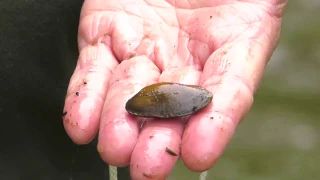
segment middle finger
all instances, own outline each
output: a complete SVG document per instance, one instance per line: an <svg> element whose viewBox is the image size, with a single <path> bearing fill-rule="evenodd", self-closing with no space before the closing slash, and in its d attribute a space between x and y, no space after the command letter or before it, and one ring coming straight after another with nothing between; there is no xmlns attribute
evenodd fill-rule
<svg viewBox="0 0 320 180"><path fill-rule="evenodd" d="M132 153L130 172L133 180L138 179L140 180L153 178L154 179L166 179L172 170L179 157L181 140L186 118L177 118L175 119L164 119L146 120L143 126L137 143ZM172 82L188 84L198 84L199 79L201 72L192 66L177 69L164 71L161 75L159 82Z"/></svg>
<svg viewBox="0 0 320 180"><path fill-rule="evenodd" d="M109 88L108 90L101 117L100 129L98 143L98 150L102 159L110 165L117 166L125 166L129 164L132 151L136 143L139 133L139 124L136 118L128 114L125 109L126 101L134 94L143 87L158 81L159 75L160 74L159 70L149 59L144 56L138 56L124 61L119 65L118 65L111 79Z"/></svg>

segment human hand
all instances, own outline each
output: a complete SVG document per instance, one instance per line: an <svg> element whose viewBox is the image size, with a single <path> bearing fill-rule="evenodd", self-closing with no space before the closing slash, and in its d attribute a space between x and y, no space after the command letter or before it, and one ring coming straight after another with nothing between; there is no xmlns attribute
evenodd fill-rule
<svg viewBox="0 0 320 180"><path fill-rule="evenodd" d="M282 17L288 0L257 0L245 1L223 0L201 1L162 1L86 0L82 9L79 28L78 41L80 54L74 73L71 78L65 102L63 121L66 131L72 140L78 144L87 144L92 140L99 130L97 147L102 159L110 165L119 166L131 165L130 169L132 179L164 179L169 175L179 157L172 156L165 152L166 146L181 155L183 161L190 170L199 172L207 170L213 166L226 147L239 123L248 112L253 102L253 96L262 78L265 67L273 52L279 39ZM125 109L126 101L145 86L161 81L200 85L213 93L212 103L191 117L188 121L170 120L146 120L140 129L141 119L128 114Z"/></svg>

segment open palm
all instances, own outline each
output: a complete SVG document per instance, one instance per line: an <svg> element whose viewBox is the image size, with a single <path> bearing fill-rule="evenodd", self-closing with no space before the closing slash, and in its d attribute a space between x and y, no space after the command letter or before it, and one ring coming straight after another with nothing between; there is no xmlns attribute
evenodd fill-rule
<svg viewBox="0 0 320 180"><path fill-rule="evenodd" d="M81 13L78 38L80 54L76 68L70 82L66 98L64 110L64 125L68 134L76 144L87 144L92 140L99 130L99 140L97 148L103 160L111 165L118 166L130 165L132 179L166 179L180 156L172 156L164 150L168 147L179 154L188 168L194 171L203 171L209 169L216 161L223 152L235 131L236 127L249 110L253 102L253 96L263 75L266 64L275 48L279 38L281 26L281 20L287 0L256 0L246 1L224 0L200 1L169 1L89 0L85 0ZM124 108L127 100L145 86L161 81L200 85L213 93L212 103L198 113L183 121L175 120L149 120L142 123L143 119L134 117L128 114Z"/></svg>

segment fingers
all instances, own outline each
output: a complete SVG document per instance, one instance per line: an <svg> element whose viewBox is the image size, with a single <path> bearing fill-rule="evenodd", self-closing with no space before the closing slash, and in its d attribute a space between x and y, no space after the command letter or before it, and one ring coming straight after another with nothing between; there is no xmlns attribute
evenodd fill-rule
<svg viewBox="0 0 320 180"><path fill-rule="evenodd" d="M157 82L160 74L158 68L147 58L143 56L139 56L131 59L123 61L116 69L110 83L110 85L103 109L98 141L98 150L102 159L110 165L117 166L125 166L129 164L132 151L137 141L139 133L139 127L140 125L138 121L135 117L128 114L125 109L125 105L128 99L130 98L145 86Z"/></svg>
<svg viewBox="0 0 320 180"><path fill-rule="evenodd" d="M66 132L73 141L78 144L85 144L90 142L94 137L98 130L100 116L107 90L110 77L114 68L116 67L118 63L114 57L109 47L108 47L103 44L99 43L93 46L87 46L81 50L76 68L71 78L66 96L64 110L63 122Z"/></svg>
<svg viewBox="0 0 320 180"><path fill-rule="evenodd" d="M197 172L208 170L219 158L226 147L235 131L236 127L249 110L253 102L253 95L258 86L264 71L265 65L269 56L262 46L249 40L248 42L241 42L223 46L212 55L206 64L202 75L200 84L213 93L212 103L205 108L199 113L192 116L186 127L185 131L183 135L181 155L186 166L190 169Z"/></svg>
<svg viewBox="0 0 320 180"><path fill-rule="evenodd" d="M181 139L185 123L185 120L179 119L168 119L166 120L156 119L154 120L146 120L142 129L136 145L133 151L130 166L131 177L133 180L154 179L165 179L168 177L180 155L180 151ZM190 66L191 67L185 67L180 69L170 70L167 71L162 74L159 81L186 83L187 84L197 84L199 80L200 75L200 71L196 70L195 68ZM175 153L170 153L171 149ZM166 149L169 148L170 150Z"/></svg>

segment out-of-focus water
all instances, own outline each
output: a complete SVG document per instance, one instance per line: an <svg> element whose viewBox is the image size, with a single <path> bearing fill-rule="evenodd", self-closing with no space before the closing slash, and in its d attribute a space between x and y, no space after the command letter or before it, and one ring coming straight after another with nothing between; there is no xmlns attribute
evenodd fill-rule
<svg viewBox="0 0 320 180"><path fill-rule="evenodd" d="M320 123L319 119L320 111L320 0L305 0L303 1L290 1L283 22L283 28L279 45L267 67L264 79L258 92L255 97L255 102L253 107L249 114L239 126L232 141L216 165L209 171L208 180L283 180L320 179ZM194 180L199 178L199 174L191 172L180 161L169 179L172 180Z"/></svg>

